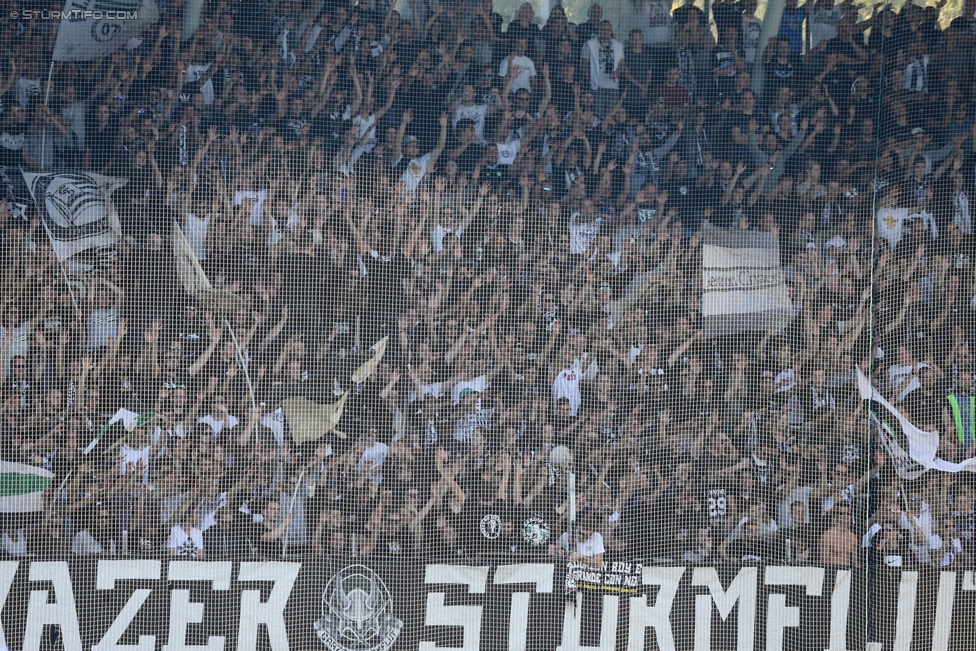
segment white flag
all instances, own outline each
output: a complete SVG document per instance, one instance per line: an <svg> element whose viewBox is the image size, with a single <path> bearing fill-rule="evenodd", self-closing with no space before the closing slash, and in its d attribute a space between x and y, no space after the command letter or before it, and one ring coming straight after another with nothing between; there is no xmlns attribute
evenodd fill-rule
<svg viewBox="0 0 976 651"><path fill-rule="evenodd" d="M177 274L184 288L189 295L194 296L200 291L213 289L209 280L192 250L180 226L174 220L171 231L171 244L176 262Z"/></svg>
<svg viewBox="0 0 976 651"><path fill-rule="evenodd" d="M389 337L385 336L374 344L370 349L374 355L356 369L352 376L352 382L359 385L369 378L378 366L384 355Z"/></svg>
<svg viewBox="0 0 976 651"><path fill-rule="evenodd" d="M39 174L24 172L23 176L58 259L62 261L89 248L112 245L121 238L121 230L118 214L110 197L113 192L127 183L128 179L108 177L93 173L59 173Z"/></svg>
<svg viewBox="0 0 976 651"><path fill-rule="evenodd" d="M67 0L64 9L65 15L60 22L52 59L60 61L85 61L97 59L122 48L128 40L139 35L158 21L159 15L154 0Z"/></svg>
<svg viewBox="0 0 976 651"><path fill-rule="evenodd" d="M898 431L883 420L887 416L883 413L872 414L881 442L893 464L898 475L907 480L913 480L929 470L938 470L951 473L963 471L976 472L976 458L972 458L956 463L937 457L940 439L939 432L928 432L920 430L882 396L857 367L856 372L860 398L873 401L888 411L887 417L899 425Z"/></svg>
<svg viewBox="0 0 976 651"><path fill-rule="evenodd" d="M778 330L788 325L795 315L785 283L785 278L780 264L778 242L773 234L711 227L705 227L702 251L703 271L702 275L703 289L701 309L704 318L703 329L706 338L750 331Z"/></svg>
<svg viewBox="0 0 976 651"><path fill-rule="evenodd" d="M176 263L177 273L187 293L201 303L205 309L212 310L222 314L236 312L244 306L244 302L241 296L222 290L214 289L193 252L182 230L174 220L171 232L171 243Z"/></svg>
<svg viewBox="0 0 976 651"><path fill-rule="evenodd" d="M298 444L319 439L336 428L341 418L349 393L345 393L337 402L329 404L320 404L303 397L291 397L281 402L285 417L290 428L293 440Z"/></svg>

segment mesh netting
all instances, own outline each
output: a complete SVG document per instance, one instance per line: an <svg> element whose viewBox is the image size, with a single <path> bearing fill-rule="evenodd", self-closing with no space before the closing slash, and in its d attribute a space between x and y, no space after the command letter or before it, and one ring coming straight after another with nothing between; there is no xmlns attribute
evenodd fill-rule
<svg viewBox="0 0 976 651"><path fill-rule="evenodd" d="M973 123L976 5L717 2L514 3L359 0L160 0L10 1L0 35L0 361L0 650L229 649L634 651L971 649L973 633L976 399L970 341L976 324L970 191L976 178L976 127Z"/></svg>

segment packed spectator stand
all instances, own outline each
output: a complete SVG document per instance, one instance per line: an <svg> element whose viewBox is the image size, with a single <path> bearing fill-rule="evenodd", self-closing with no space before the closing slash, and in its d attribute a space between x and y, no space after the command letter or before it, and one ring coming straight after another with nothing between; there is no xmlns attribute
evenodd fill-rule
<svg viewBox="0 0 976 651"><path fill-rule="evenodd" d="M973 568L976 492L971 474L931 471L910 482L897 476L858 391L856 367L920 430L940 432L939 457L956 463L972 456L974 286L970 192L976 163L973 5L945 26L936 7L872 10L825 0L812 10L788 0L778 34L762 48L755 0L676 7L644 0L635 9L641 23L625 34L596 4L576 26L557 5L539 22L528 2L504 18L486 1L421 7L412 2L210 2L193 37L182 38L183 2L160 3L160 23L120 51L95 61L56 63L45 101L55 22L8 20L1 34L2 155L2 459L53 472L41 512L2 514L4 554L227 558L300 558L349 555L388 562L417 558L473 563L579 555L569 540L568 474L574 470L580 527L604 558L692 564L810 564L841 568L897 558L899 567ZM775 235L796 317L784 329L704 337L702 331L702 237L707 226ZM124 238L84 269L56 259L20 174L73 170L129 179L114 195ZM194 299L182 285L170 242L174 220L214 289L236 297L233 312ZM295 442L281 404L297 396L321 405L344 401L340 420L309 441ZM122 409L147 417L133 427L105 426ZM380 361L364 381L350 379L370 358Z"/></svg>

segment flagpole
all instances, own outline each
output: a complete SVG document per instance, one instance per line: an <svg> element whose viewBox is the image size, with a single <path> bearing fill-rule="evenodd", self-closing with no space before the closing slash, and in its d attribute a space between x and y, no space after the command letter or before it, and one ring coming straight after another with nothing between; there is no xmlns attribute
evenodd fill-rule
<svg viewBox="0 0 976 651"><path fill-rule="evenodd" d="M248 388L253 410L257 413L257 405L249 373L247 361L244 356L233 329L225 316L224 321L230 333L238 354L239 364L243 371L246 383Z"/></svg>
<svg viewBox="0 0 976 651"><path fill-rule="evenodd" d="M78 319L81 320L80 309L70 283L69 279L62 261L60 259L58 263L64 277L73 305L75 309L78 314Z"/></svg>
<svg viewBox="0 0 976 651"><path fill-rule="evenodd" d="M48 514L45 515L45 522L48 518L50 513L54 512L56 502L60 499L61 494L74 471L72 468L67 474L64 479L58 487L57 490L51 498L49 505Z"/></svg>
<svg viewBox="0 0 976 651"><path fill-rule="evenodd" d="M74 469L73 469L69 471L69 472L61 483L58 488L57 495L60 495L64 488L68 480L71 476L73 473Z"/></svg>
<svg viewBox="0 0 976 651"><path fill-rule="evenodd" d="M46 109L48 106L50 93L52 82L53 70L55 63L54 59L52 58L49 68L46 87L44 103ZM48 128L46 125L42 130L41 166L46 170L48 165L45 165L44 155L46 148L46 137Z"/></svg>
<svg viewBox="0 0 976 651"><path fill-rule="evenodd" d="M299 489L302 485L302 481L305 474L305 469L303 468L296 483L292 498L287 515L292 516ZM284 539L282 547L282 557L286 559L287 539Z"/></svg>

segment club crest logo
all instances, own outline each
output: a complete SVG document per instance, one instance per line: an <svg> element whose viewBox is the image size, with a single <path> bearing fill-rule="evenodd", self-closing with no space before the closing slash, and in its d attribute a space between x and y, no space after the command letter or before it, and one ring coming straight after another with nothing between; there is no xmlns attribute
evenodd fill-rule
<svg viewBox="0 0 976 651"><path fill-rule="evenodd" d="M522 535L525 542L533 546L539 546L547 543L550 537L550 527L543 519L537 516L532 516L527 519L524 524L522 530Z"/></svg>
<svg viewBox="0 0 976 651"><path fill-rule="evenodd" d="M403 627L403 622L394 616L392 596L380 577L365 565L350 565L339 571L327 584L322 597L322 617L313 624L317 634L324 645L333 651L387 651L393 647Z"/></svg>
<svg viewBox="0 0 976 651"><path fill-rule="evenodd" d="M501 519L499 515L495 514L488 514L483 517L480 523L480 530L483 536L490 540L495 540L501 535Z"/></svg>

